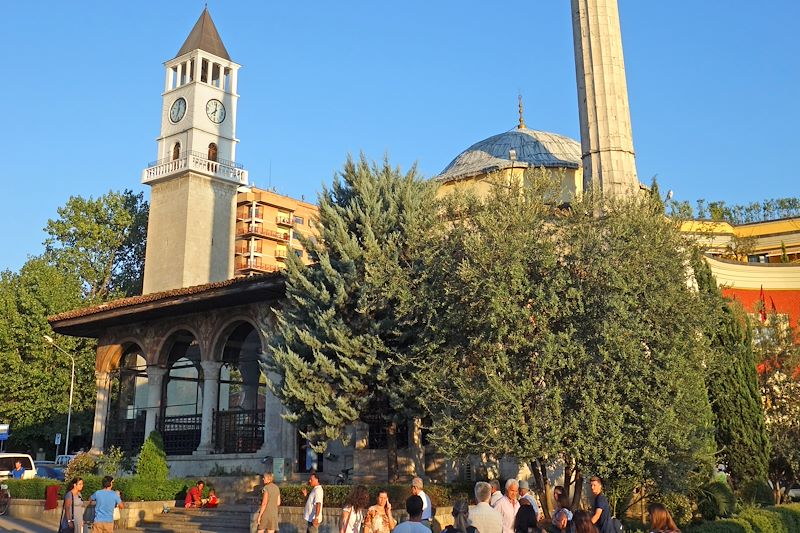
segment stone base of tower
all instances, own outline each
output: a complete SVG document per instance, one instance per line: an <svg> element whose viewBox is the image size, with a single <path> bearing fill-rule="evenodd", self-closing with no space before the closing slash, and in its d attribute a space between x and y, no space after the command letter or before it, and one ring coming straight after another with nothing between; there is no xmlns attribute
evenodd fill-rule
<svg viewBox="0 0 800 533"><path fill-rule="evenodd" d="M236 184L191 171L164 181L152 184L143 290L145 294L221 281L232 278L233 274Z"/></svg>

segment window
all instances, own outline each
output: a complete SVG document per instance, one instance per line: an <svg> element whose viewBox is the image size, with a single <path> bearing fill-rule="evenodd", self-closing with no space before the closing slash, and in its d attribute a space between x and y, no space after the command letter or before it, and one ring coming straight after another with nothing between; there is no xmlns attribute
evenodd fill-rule
<svg viewBox="0 0 800 533"><path fill-rule="evenodd" d="M295 248L294 251L295 255L300 258L302 258L304 254L303 250Z"/></svg>
<svg viewBox="0 0 800 533"><path fill-rule="evenodd" d="M303 225L304 223L304 218L299 216L295 216L294 219L294 223L299 225Z"/></svg>
<svg viewBox="0 0 800 533"><path fill-rule="evenodd" d="M181 147L179 142L176 142L174 146L173 147L172 156L172 160L176 160L180 158L180 151Z"/></svg>
<svg viewBox="0 0 800 533"><path fill-rule="evenodd" d="M217 161L218 153L217 145L214 143L210 143L208 147L208 160L213 161Z"/></svg>
<svg viewBox="0 0 800 533"><path fill-rule="evenodd" d="M768 256L765 254L759 254L755 255L748 255L748 262L751 263L767 263L768 261Z"/></svg>

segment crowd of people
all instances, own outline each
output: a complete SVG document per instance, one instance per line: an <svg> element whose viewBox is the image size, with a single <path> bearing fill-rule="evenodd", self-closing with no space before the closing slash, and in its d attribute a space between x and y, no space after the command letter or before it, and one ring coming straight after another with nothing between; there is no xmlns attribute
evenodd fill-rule
<svg viewBox="0 0 800 533"><path fill-rule="evenodd" d="M525 480L508 479L502 492L498 481L476 483L474 489L474 507L465 499L454 500L452 512L453 523L444 528L443 533L537 533L547 531L554 533L618 533L618 522L612 515L608 500L603 491L603 481L598 477L591 477L590 485L593 498L590 509L572 511L570 497L560 485L553 490L553 511L549 521L544 518L539 503ZM430 497L424 492L422 479L417 477L411 481L410 494L405 503L408 520L398 523L394 517L388 492L384 489L378 492L375 504L371 505L369 491L363 484L353 488L339 518L339 533L431 533L431 522L435 513ZM280 503L280 492L270 472L263 475L262 501L257 515L258 533L275 533L278 528L278 507ZM324 499L324 491L316 474L311 472L309 479L310 490L302 489L306 501L303 517L306 523L306 533L317 533L322 518ZM659 503L652 503L649 507L651 533L680 533L667 509Z"/></svg>

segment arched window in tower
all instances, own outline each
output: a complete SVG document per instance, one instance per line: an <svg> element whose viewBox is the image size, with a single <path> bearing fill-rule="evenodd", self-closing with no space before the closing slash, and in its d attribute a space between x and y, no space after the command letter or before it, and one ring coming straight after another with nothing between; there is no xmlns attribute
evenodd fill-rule
<svg viewBox="0 0 800 533"><path fill-rule="evenodd" d="M217 145L214 143L210 143L208 147L208 160L216 162L217 161L218 153Z"/></svg>
<svg viewBox="0 0 800 533"><path fill-rule="evenodd" d="M180 151L181 147L179 142L176 142L173 147L172 154L172 160L178 160L180 157Z"/></svg>

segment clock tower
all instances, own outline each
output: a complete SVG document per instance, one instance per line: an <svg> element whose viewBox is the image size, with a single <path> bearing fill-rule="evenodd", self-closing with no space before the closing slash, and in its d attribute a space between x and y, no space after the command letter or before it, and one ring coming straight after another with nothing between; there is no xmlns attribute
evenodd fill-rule
<svg viewBox="0 0 800 533"><path fill-rule="evenodd" d="M144 294L225 280L233 277L235 207L237 187L247 184L247 172L235 160L236 145L237 75L240 65L232 62L206 7L176 56L165 63L166 77L162 98L161 129L158 139L158 158L143 171L142 182L151 186L151 193L144 277Z"/></svg>

